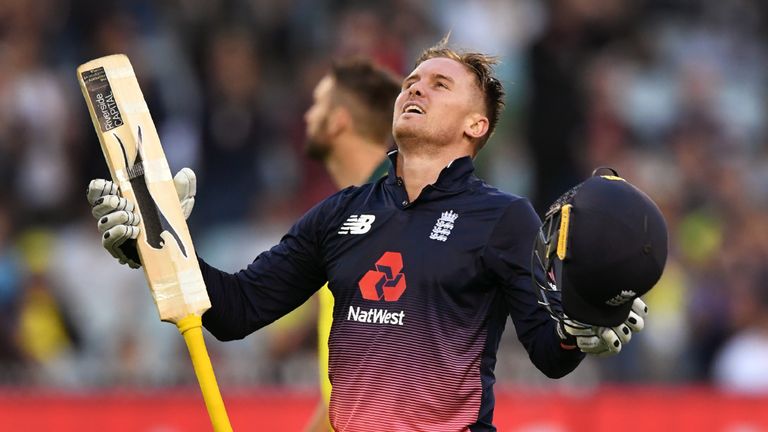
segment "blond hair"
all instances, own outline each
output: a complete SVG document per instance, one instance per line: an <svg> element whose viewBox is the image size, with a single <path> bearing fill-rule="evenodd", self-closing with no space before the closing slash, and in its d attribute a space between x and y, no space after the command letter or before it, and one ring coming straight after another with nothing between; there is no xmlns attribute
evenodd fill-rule
<svg viewBox="0 0 768 432"><path fill-rule="evenodd" d="M477 85L484 97L485 114L489 121L488 132L479 139L477 151L486 143L494 131L505 104L504 99L505 93L502 85L495 75L494 66L499 63L497 57L475 52L470 52L452 49L448 46L449 32L438 44L423 51L416 61L416 67L425 61L434 58L449 58L462 64L475 76Z"/></svg>

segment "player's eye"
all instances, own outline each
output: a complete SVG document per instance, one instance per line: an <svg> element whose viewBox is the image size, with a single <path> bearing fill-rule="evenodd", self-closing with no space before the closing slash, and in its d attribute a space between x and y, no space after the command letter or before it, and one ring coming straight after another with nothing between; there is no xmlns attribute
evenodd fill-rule
<svg viewBox="0 0 768 432"><path fill-rule="evenodd" d="M448 87L444 82L440 81L438 81L435 85L436 87L441 88L448 89Z"/></svg>

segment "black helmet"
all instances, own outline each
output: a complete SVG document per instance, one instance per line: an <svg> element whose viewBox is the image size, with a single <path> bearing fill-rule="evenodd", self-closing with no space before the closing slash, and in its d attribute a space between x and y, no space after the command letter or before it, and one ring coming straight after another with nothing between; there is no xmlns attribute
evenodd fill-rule
<svg viewBox="0 0 768 432"><path fill-rule="evenodd" d="M562 310L568 317L587 324L611 327L621 324L628 316L634 299L644 294L654 286L662 274L667 259L668 235L665 220L655 203L644 193L619 176L615 169L597 168L591 177L564 194L547 211L532 253L532 269L534 288L544 306L548 308L555 319L563 319L562 314L555 311L550 305L562 302ZM611 171L612 175L597 175L601 169Z"/></svg>

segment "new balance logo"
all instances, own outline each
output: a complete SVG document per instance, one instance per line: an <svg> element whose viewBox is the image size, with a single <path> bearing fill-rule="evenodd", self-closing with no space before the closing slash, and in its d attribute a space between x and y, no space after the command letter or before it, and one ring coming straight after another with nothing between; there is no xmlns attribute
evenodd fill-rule
<svg viewBox="0 0 768 432"><path fill-rule="evenodd" d="M610 306L619 306L633 299L636 294L633 290L622 290L621 293L615 296L607 301L605 302Z"/></svg>
<svg viewBox="0 0 768 432"><path fill-rule="evenodd" d="M362 215L351 215L344 223L341 227L338 233L343 235L350 234L360 235L369 232L375 219L375 215L360 214Z"/></svg>
<svg viewBox="0 0 768 432"><path fill-rule="evenodd" d="M459 215L452 210L441 213L443 214L441 216L436 222L429 237L430 239L445 242L450 234Z"/></svg>

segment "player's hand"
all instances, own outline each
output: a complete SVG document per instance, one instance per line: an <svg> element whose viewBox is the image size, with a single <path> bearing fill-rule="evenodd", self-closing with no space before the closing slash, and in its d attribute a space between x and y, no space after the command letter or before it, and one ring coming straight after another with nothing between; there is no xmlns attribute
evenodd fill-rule
<svg viewBox="0 0 768 432"><path fill-rule="evenodd" d="M188 219L193 209L195 203L196 187L196 176L193 170L185 167L180 170L173 178L174 183L178 198L179 198L182 210L185 220Z"/></svg>
<svg viewBox="0 0 768 432"><path fill-rule="evenodd" d="M564 347L578 347L582 352L600 357L618 354L624 345L630 342L633 334L643 330L648 307L639 297L633 301L631 310L625 322L615 327L592 326L566 317L560 325L559 331Z"/></svg>
<svg viewBox="0 0 768 432"><path fill-rule="evenodd" d="M136 239L139 233L140 216L136 211L133 203L122 197L117 186L112 181L101 179L95 179L90 182L87 191L87 198L92 208L92 214L98 221L98 228L102 236L102 244L105 249L122 264L126 264L133 268L137 268L141 266L136 245ZM174 183L181 205L185 219L189 217L194 206L196 190L196 176L190 168L183 168L174 177Z"/></svg>

